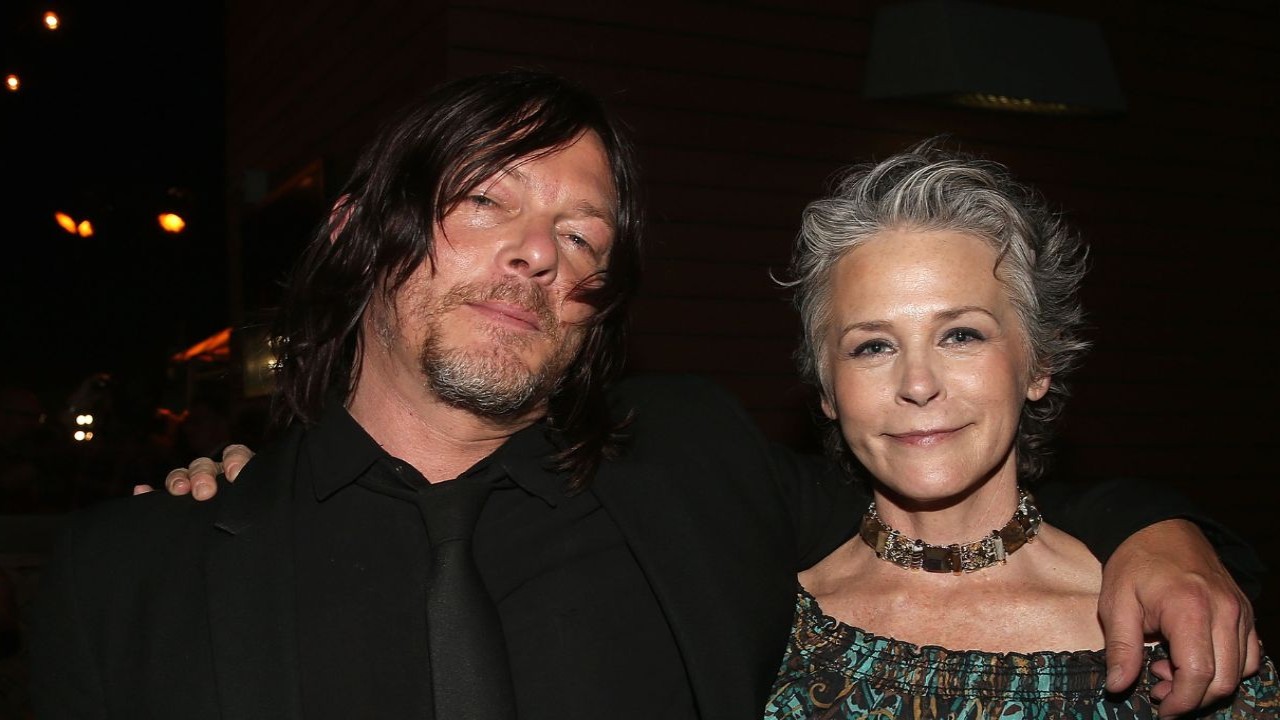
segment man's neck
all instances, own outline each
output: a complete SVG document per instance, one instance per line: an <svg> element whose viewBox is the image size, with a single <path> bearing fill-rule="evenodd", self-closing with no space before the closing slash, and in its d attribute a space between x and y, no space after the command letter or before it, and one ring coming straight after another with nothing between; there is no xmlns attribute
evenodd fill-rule
<svg viewBox="0 0 1280 720"><path fill-rule="evenodd" d="M388 453L411 464L432 483L453 479L496 450L512 435L536 421L542 414L536 411L519 418L496 420L443 402L426 387L403 388L372 378L361 378L347 405L350 414Z"/></svg>

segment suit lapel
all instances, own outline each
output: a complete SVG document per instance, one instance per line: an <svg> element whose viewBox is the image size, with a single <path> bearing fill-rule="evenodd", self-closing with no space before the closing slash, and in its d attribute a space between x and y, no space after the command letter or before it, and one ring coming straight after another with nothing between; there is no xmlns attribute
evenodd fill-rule
<svg viewBox="0 0 1280 720"><path fill-rule="evenodd" d="M300 718L291 492L298 448L296 433L290 442L283 442L277 452L257 456L244 470L239 483L219 489L227 495L216 512L211 548L206 561L206 585L216 678L223 718Z"/></svg>

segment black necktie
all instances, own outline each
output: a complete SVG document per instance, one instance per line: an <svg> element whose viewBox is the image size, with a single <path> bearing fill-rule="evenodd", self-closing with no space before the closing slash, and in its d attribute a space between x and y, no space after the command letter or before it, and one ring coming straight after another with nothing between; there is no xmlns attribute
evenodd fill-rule
<svg viewBox="0 0 1280 720"><path fill-rule="evenodd" d="M436 720L512 720L516 717L514 695L500 618L479 574L472 551L473 534L479 515L500 473L489 468L438 484L416 483L410 494L420 510L430 540L431 558L426 597L429 652ZM405 498L407 487L393 488L376 481L369 484L371 489Z"/></svg>

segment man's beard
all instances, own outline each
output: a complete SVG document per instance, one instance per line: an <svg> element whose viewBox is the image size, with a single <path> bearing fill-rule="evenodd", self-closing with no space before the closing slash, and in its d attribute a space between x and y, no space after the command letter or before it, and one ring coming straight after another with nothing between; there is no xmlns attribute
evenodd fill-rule
<svg viewBox="0 0 1280 720"><path fill-rule="evenodd" d="M542 288L535 285L508 282L495 285L466 284L455 287L438 302L431 312L426 341L420 354L420 363L428 385L440 399L452 405L484 416L505 417L522 415L545 401L553 394L577 350L579 342L563 342L563 332ZM539 333L519 332L492 325L485 328L493 342L476 348L444 348L441 342L441 319L449 312L469 302L493 300L515 304L537 314ZM518 350L531 345L538 340L546 340L553 352L540 367L531 368L519 357Z"/></svg>

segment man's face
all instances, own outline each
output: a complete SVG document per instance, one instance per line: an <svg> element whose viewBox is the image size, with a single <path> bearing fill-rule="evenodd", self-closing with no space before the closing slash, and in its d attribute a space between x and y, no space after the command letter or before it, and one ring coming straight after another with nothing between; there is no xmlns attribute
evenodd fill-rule
<svg viewBox="0 0 1280 720"><path fill-rule="evenodd" d="M424 262L396 293L393 308L375 307L367 319L366 337L386 351L385 369L407 382L424 385L441 400L486 416L510 415L540 408L576 355L593 308L570 297L573 290L606 267L614 236L615 198L609 163L600 139L590 131L556 152L520 161L479 183L435 228L435 263Z"/></svg>

